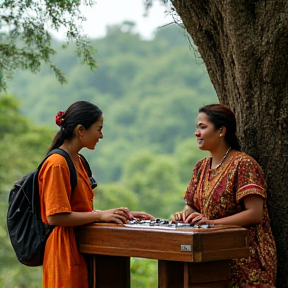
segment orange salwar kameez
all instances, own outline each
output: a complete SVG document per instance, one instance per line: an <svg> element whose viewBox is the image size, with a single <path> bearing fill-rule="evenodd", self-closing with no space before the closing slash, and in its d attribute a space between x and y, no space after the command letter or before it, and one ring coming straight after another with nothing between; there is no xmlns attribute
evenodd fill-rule
<svg viewBox="0 0 288 288"><path fill-rule="evenodd" d="M47 223L47 217L58 213L69 213L73 211L81 212L92 211L92 206L94 194L90 186L90 181L82 162L77 171L78 176L76 187L71 196L70 174L68 165L64 157L57 154L52 154L44 163L41 169L38 177L39 183L41 215L43 222ZM56 226L50 235L46 243L43 267L43 288L88 288L88 274L85 259L78 249L75 236L74 227L66 227Z"/></svg>

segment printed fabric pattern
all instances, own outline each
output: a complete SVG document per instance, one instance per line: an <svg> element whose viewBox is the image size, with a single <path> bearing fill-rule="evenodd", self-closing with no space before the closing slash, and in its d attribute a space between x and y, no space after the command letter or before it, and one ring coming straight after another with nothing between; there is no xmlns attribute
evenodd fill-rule
<svg viewBox="0 0 288 288"><path fill-rule="evenodd" d="M248 238L250 253L249 258L233 259L231 265L232 282L230 286L236 288L249 287L261 283L261 287L275 287L277 264L276 247L273 235L272 235L266 202L266 184L264 179L262 170L258 164L253 158L242 152L233 151L231 156L217 169L210 169L211 157L203 159L197 163L193 171L192 178L185 193L184 198L190 206L198 211L208 219L217 219L229 216L240 212L244 210L244 206L243 199L249 195L258 195L264 198L264 210L262 223L245 227L248 231Z"/></svg>

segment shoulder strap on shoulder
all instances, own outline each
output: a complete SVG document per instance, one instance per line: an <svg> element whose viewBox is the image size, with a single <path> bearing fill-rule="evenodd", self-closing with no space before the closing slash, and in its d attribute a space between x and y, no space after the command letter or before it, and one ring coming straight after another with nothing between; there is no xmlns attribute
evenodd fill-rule
<svg viewBox="0 0 288 288"><path fill-rule="evenodd" d="M84 166L86 170L89 177L93 176L92 175L92 172L90 168L90 166L88 162L85 157L81 154L77 154L79 155Z"/></svg>
<svg viewBox="0 0 288 288"><path fill-rule="evenodd" d="M79 155L82 162L85 168L90 179L91 188L93 189L97 187L97 183L95 179L93 178L91 169L89 164L85 157L81 154L77 154Z"/></svg>
<svg viewBox="0 0 288 288"><path fill-rule="evenodd" d="M72 194L77 184L77 176L75 167L72 160L71 159L68 153L64 150L60 148L56 148L56 149L51 150L46 156L43 162L42 163L50 156L53 154L59 154L65 158L69 167L70 173L70 182L72 189Z"/></svg>

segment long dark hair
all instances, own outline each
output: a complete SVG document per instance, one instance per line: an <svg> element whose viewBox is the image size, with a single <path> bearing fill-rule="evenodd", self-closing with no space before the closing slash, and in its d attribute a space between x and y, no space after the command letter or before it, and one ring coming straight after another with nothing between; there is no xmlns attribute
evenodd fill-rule
<svg viewBox="0 0 288 288"><path fill-rule="evenodd" d="M97 106L89 102L85 101L77 101L70 106L61 116L60 127L60 131L57 132L48 151L49 152L54 149L59 147L63 144L66 139L71 139L75 136L74 131L75 127L80 124L84 126L85 129L89 129L90 126L98 120L103 113Z"/></svg>
<svg viewBox="0 0 288 288"><path fill-rule="evenodd" d="M235 115L231 109L227 106L222 104L211 104L202 107L199 109L199 113L202 112L208 115L209 119L209 121L213 123L216 130L224 126L226 127L225 141L229 144L232 149L240 151L241 147L237 136L236 135L236 120Z"/></svg>

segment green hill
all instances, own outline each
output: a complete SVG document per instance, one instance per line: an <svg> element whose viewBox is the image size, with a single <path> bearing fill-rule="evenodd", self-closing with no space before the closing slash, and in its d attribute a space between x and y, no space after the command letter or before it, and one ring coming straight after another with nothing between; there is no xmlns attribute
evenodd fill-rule
<svg viewBox="0 0 288 288"><path fill-rule="evenodd" d="M55 41L55 47L59 47L59 51L55 59L56 64L63 70L68 80L68 84L60 85L48 69L44 67L38 76L25 72L18 72L9 87L8 92L15 95L23 101L22 112L38 124L44 124L56 130L54 122L54 117L59 110L64 110L73 102L79 100L88 100L99 106L104 112L104 138L93 153L86 153L100 182L112 182L117 181L121 178L123 170L123 164L134 154L144 150L157 154L173 154L177 146L185 141L194 137L194 123L199 107L205 104L218 101L207 74L205 67L200 58L195 57L196 50L191 46L180 27L173 25L157 30L154 40L148 41L141 40L140 36L129 31L121 32L123 25L108 27L106 37L92 41L97 50L95 57L98 63L98 68L94 71L80 64L74 54L74 47L70 46L64 50L60 49L61 43Z"/></svg>
<svg viewBox="0 0 288 288"><path fill-rule="evenodd" d="M196 115L200 106L218 101L203 64L195 48L190 45L188 40L179 27L171 25L156 31L154 40L144 41L124 24L107 28L107 37L91 40L97 51L95 58L99 65L94 72L78 62L73 45L61 50L62 43L55 40L53 45L57 48L58 53L55 57L55 62L64 72L68 80L68 84L60 85L50 70L44 65L40 73L36 75L18 70L15 76L8 84L8 93L15 96L0 95L0 109L1 127L0 144L2 155L0 166L0 236L1 245L0 287L19 288L34 288L41 286L41 268L27 268L17 262L6 231L5 214L7 210L7 199L14 180L33 170L44 156L58 128L53 120L59 110L64 110L72 103L78 100L88 100L99 106L104 111L104 139L99 142L93 152L86 149L81 151L88 159L98 184L95 194L94 207L98 209L126 206L133 210L142 210L160 218L169 218L172 213L180 210L183 206L182 197L189 181L195 163L207 153L198 150L194 136ZM137 287L155 287L156 283L155 262L142 262L132 259L132 286L137 282Z"/></svg>

